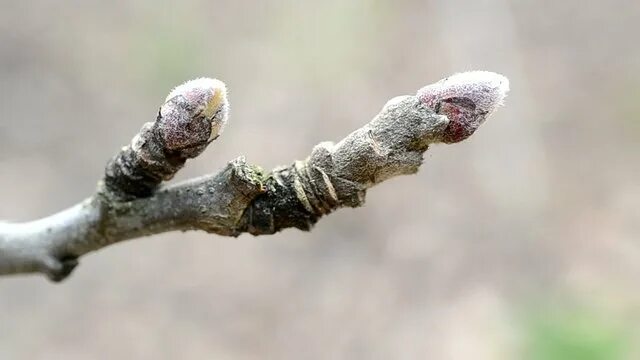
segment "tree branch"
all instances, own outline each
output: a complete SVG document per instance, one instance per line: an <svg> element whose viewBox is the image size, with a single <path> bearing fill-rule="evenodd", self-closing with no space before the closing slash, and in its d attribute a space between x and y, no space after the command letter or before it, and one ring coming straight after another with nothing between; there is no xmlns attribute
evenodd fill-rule
<svg viewBox="0 0 640 360"><path fill-rule="evenodd" d="M315 146L307 159L264 173L259 167L248 165L242 157L230 162L221 172L172 186L161 186L161 181L170 179L188 159L196 156L219 135L227 118L228 106L224 84L217 80L200 79L185 83L171 92L154 123L147 123L136 137L109 162L96 194L73 207L44 219L18 224L0 223L0 275L43 272L53 281L61 281L74 269L80 256L120 241L175 230L200 230L226 236L237 236L245 231L254 235L271 234L290 227L307 230L324 215L342 207L357 207L363 205L367 188L394 176L415 173L422 162L423 154L431 144L441 142L452 143L468 138L502 101L508 89L508 81L503 76L487 72L460 73L421 89L416 96L402 96L390 100L372 121L335 144L326 141Z"/></svg>

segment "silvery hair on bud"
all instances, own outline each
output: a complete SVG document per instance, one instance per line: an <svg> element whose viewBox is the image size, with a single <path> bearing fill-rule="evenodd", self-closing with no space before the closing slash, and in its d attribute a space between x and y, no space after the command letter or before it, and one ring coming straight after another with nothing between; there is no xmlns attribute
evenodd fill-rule
<svg viewBox="0 0 640 360"><path fill-rule="evenodd" d="M226 85L218 79L204 78L193 79L175 87L168 95L162 108L171 107L172 100L178 98L180 103L187 107L193 117L201 116L211 121L212 130L210 139L213 139L221 134L224 126L227 120L229 108Z"/></svg>
<svg viewBox="0 0 640 360"><path fill-rule="evenodd" d="M418 94L422 101L432 108L436 108L437 104L442 101L449 98L467 98L474 102L476 109L485 112L488 116L496 109L503 104L504 100L509 89L509 80L504 76L493 72L485 71L471 71L469 72L457 73L421 89Z"/></svg>
<svg viewBox="0 0 640 360"><path fill-rule="evenodd" d="M220 135L227 120L229 107L227 99L227 92L225 84L221 80L206 78L198 78L178 86L170 92L160 110L160 120L163 130L163 138L168 149L173 150L196 147L194 154L198 153L209 143Z"/></svg>
<svg viewBox="0 0 640 360"><path fill-rule="evenodd" d="M477 129L503 102L509 89L509 80L504 76L496 73L485 71L473 71L469 72L458 73L430 85L424 87L418 91L417 96L421 102L439 114L445 115L449 121L449 127L445 130L442 141L446 143L454 143L464 140L474 133Z"/></svg>

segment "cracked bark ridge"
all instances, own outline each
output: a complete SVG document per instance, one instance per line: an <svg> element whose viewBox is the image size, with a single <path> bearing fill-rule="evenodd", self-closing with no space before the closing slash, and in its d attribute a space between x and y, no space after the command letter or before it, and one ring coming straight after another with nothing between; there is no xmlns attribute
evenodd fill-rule
<svg viewBox="0 0 640 360"><path fill-rule="evenodd" d="M364 203L366 190L372 186L393 176L416 173L423 160L423 154L431 143L440 141L449 122L446 117L437 114L415 96L403 96L391 100L370 123L353 132L337 144L326 142L317 145L306 160L293 162L290 166L274 170L265 181L266 192L258 197L245 212L238 231L246 231L254 235L271 234L289 227L308 230L323 216L340 207L358 207Z"/></svg>

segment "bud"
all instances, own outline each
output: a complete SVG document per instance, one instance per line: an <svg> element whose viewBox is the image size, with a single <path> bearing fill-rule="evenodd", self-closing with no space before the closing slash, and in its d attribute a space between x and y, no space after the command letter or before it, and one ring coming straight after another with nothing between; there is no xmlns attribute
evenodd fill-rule
<svg viewBox="0 0 640 360"><path fill-rule="evenodd" d="M160 119L164 128L165 144L171 149L178 149L191 146L195 143L210 142L220 135L227 120L229 107L227 99L227 92L225 84L221 80L206 78L199 78L185 83L174 88L169 94L160 110Z"/></svg>
<svg viewBox="0 0 640 360"><path fill-rule="evenodd" d="M449 120L449 124L441 140L446 143L453 143L461 141L472 135L481 124L501 105L509 89L509 82L507 78L499 74L486 71L473 71L455 74L436 83L426 86L418 91L417 96L421 102L439 114L445 115Z"/></svg>

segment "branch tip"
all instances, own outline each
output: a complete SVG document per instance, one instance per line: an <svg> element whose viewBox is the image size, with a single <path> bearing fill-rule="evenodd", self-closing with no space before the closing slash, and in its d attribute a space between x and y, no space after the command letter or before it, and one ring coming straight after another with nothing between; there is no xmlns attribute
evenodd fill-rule
<svg viewBox="0 0 640 360"><path fill-rule="evenodd" d="M417 93L418 99L437 113L447 116L450 122L442 140L446 143L453 143L461 141L472 135L477 129L498 107L502 105L509 89L509 80L503 75L487 71L473 71L469 72L458 73L422 88Z"/></svg>
<svg viewBox="0 0 640 360"><path fill-rule="evenodd" d="M159 118L164 126L164 138L166 146L171 150L182 149L194 146L202 142L202 136L206 135L205 142L211 142L221 134L228 118L229 104L227 98L227 92L226 85L220 80L208 78L198 78L179 85L170 92L160 110Z"/></svg>
<svg viewBox="0 0 640 360"><path fill-rule="evenodd" d="M178 86L171 91L159 111L156 121L152 123L146 123L128 146L123 148L108 164L105 173L105 187L110 195L121 200L127 200L151 196L161 182L172 178L188 159L196 157L204 151L208 145L220 135L227 120L229 108L225 83L216 79L198 78Z"/></svg>

